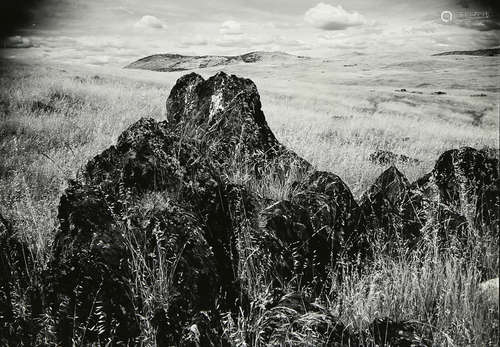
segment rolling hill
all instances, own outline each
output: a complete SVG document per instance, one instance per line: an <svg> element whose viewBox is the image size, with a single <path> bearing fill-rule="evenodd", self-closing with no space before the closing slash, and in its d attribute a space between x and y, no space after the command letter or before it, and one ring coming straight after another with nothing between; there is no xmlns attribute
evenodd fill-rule
<svg viewBox="0 0 500 347"><path fill-rule="evenodd" d="M189 70L194 69L227 65L262 62L269 63L275 63L290 62L309 58L301 56L297 56L282 52L262 52L252 52L241 55L231 56L210 55L198 56L191 56L176 54L156 54L142 58L124 67L130 69L140 69L165 72Z"/></svg>

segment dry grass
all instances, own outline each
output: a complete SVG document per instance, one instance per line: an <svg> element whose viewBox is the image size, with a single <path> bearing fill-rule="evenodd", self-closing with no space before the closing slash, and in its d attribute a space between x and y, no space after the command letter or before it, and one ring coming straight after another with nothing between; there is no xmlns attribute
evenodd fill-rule
<svg viewBox="0 0 500 347"><path fill-rule="evenodd" d="M93 72L67 71L59 67L10 64L2 66L0 81L0 212L13 222L18 235L29 242L36 265L43 269L48 258L54 230L57 226L57 204L68 179L74 177L78 169L92 157L115 142L119 134L130 124L142 117L164 118L164 102L177 73L149 81L103 73L96 79ZM452 97L439 100L418 95L409 96L410 102L421 103L421 108L402 103L391 87L378 89L371 85L360 87L346 84L341 91L327 93L329 85L297 82L297 89L291 90L282 83L256 74L256 80L262 95L263 107L269 123L279 140L321 169L337 173L358 197L375 179L383 169L369 162L368 155L376 149L385 149L419 159L421 163L404 165L399 168L412 180L429 171L438 155L446 149L466 145L476 147L490 146L498 147L498 121L489 110L480 126L473 126L471 119L453 111L465 106ZM427 243L414 253L392 258L379 254L372 267L361 273L347 271L324 305L325 310L339 316L344 323L356 330L364 331L370 321L377 317L389 316L396 319L413 319L432 325L439 344L444 346L493 345L498 337L498 310L486 306L477 294L479 281L498 275L498 247L496 238L486 235L471 238L466 250L437 250L430 231ZM240 257L248 261L241 264L241 276L249 286L255 309L249 319L228 323L228 332L235 342L255 333L263 313L257 307L269 296L269 287L259 273L251 257ZM276 182L273 175L259 183L254 181L244 171L234 172L234 180L264 195L275 198L286 198L290 193L290 180ZM138 294L160 301L168 289L155 287ZM152 345L151 332L148 326L143 333L145 345ZM304 335L304 346L320 343ZM158 285L163 284L166 276L163 272L158 278ZM251 253L251 240L241 247ZM252 345L259 345L259 339L254 337Z"/></svg>

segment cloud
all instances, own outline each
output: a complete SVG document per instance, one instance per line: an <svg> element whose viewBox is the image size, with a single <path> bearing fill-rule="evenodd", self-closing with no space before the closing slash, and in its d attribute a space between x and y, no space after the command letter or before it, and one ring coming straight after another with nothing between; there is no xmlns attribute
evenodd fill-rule
<svg viewBox="0 0 500 347"><path fill-rule="evenodd" d="M241 27L240 23L232 20L229 20L222 23L219 32L224 35L240 35L242 34Z"/></svg>
<svg viewBox="0 0 500 347"><path fill-rule="evenodd" d="M323 3L319 3L316 7L311 8L305 13L304 20L311 25L324 30L342 30L348 27L362 25L366 23L366 19L360 14L356 12L349 12L343 9L342 5L334 6Z"/></svg>
<svg viewBox="0 0 500 347"><path fill-rule="evenodd" d="M3 43L3 48L28 48L33 47L33 45L32 41L28 38L20 36L13 36L6 38Z"/></svg>
<svg viewBox="0 0 500 347"><path fill-rule="evenodd" d="M137 28L145 28L160 29L164 29L166 28L166 24L165 24L160 20L156 17L149 15L145 15L137 22L133 25Z"/></svg>
<svg viewBox="0 0 500 347"><path fill-rule="evenodd" d="M500 21L493 19L477 19L471 18L473 19L466 19L454 21L454 24L465 28L472 29L480 31L487 31L496 30L500 29Z"/></svg>

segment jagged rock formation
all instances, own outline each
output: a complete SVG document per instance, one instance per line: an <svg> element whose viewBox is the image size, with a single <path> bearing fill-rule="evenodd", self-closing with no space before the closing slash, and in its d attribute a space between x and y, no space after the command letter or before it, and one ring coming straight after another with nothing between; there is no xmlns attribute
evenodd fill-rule
<svg viewBox="0 0 500 347"><path fill-rule="evenodd" d="M167 101L168 119L164 123L142 118L119 136L118 143L91 160L80 173L78 181L72 182L61 200L59 211L61 226L56 237L50 275L50 301L57 320L60 342L66 345L70 343L68 332L78 330L87 342L114 337L115 341L134 341L138 334L139 322L133 309L144 304L137 297L133 283L136 279L131 263L143 259L148 268L157 269L163 265L152 254L161 248L163 261L176 269L164 308L156 311L150 323L158 330L158 343L167 345L189 340L189 327L195 325L203 345L217 345L221 343L219 317L222 312L235 312L236 308L245 305L246 296L239 283L238 272L241 236L246 231L259 229L259 220L265 201L240 186L231 183L228 177L236 164L241 165L258 177L264 165L276 165L275 175L284 175L292 166L306 175L311 165L278 142L265 121L256 87L251 81L220 73L206 81L196 74L186 75L178 81ZM293 258L284 259L284 266L290 277L299 277L306 287L312 280L316 258L297 267ZM325 277L327 264L331 264L331 246L327 242L320 255L321 273ZM278 242L296 242L306 235L293 235L288 239L281 229L272 231ZM166 208L145 205L144 201L151 194L159 194ZM345 211L336 210L338 223L343 223L349 207L340 202ZM346 186L336 177L337 183L347 194L350 203L355 203ZM153 286L152 278L141 278L146 286ZM330 198L332 206L337 198L332 192ZM322 247L318 238L313 248ZM312 219L305 208L305 220ZM191 295L181 295L189 289Z"/></svg>
<svg viewBox="0 0 500 347"><path fill-rule="evenodd" d="M423 229L437 220L445 239L448 233L460 234L470 218L462 213L464 204L473 206L472 219L478 228L498 227L498 160L488 152L466 148L443 153L432 172L412 184L393 165L383 173L357 203L345 183L333 173L314 170L308 162L279 143L265 120L256 86L249 80L220 73L206 80L194 73L178 79L167 100L167 120L140 119L121 134L115 144L88 162L61 197L59 208L60 225L56 232L50 263L45 274L44 297L47 310L55 324L58 344L64 346L93 343L116 344L139 344L141 330L156 331L156 345L161 346L217 346L230 344L223 334L223 324L249 312L252 298L250 273L258 272L278 295L269 305L263 305L262 340L275 344L284 332L309 333L331 345L357 345L358 338L327 311L311 303L330 291L331 274L346 263L357 264L369 261L373 239L380 236L387 245L401 240L407 246L417 245ZM9 288L25 275L11 273L22 270L19 260L22 246L12 242L6 223L0 219L0 243L1 253L0 311L7 319L0 329L11 329ZM243 172L259 183L267 174L279 180L294 177L290 196L285 200L274 200L232 180L237 172ZM411 341L427 345L432 338L422 337L410 323L381 320L371 325L374 336L395 344Z"/></svg>
<svg viewBox="0 0 500 347"><path fill-rule="evenodd" d="M424 227L431 227L437 230L441 241L445 243L453 239L465 241L467 230L472 226L481 231L490 231L498 234L500 206L500 181L498 177L498 151L486 149L478 150L468 147L445 151L438 159L432 172L410 184L404 175L393 166L386 170L381 175L362 197L360 205L363 212L368 230L381 230L386 242L400 237L409 247L417 242Z"/></svg>
<svg viewBox="0 0 500 347"><path fill-rule="evenodd" d="M216 160L218 164L226 168L237 163L239 168L245 167L257 175L267 165L278 165L286 172L291 167L300 167L304 172L310 168L310 164L279 143L267 123L261 108L260 96L254 83L250 80L220 73L205 81L201 76L193 73L179 79L166 102L167 119L172 128L183 137L199 140L208 150L207 155ZM276 158L278 162L272 163Z"/></svg>
<svg viewBox="0 0 500 347"><path fill-rule="evenodd" d="M394 241L401 241L407 243L407 245L413 245L419 240L419 231L425 223L425 218L422 214L422 201L419 195L413 192L407 179L395 166L391 166L378 177L375 182L362 197L360 202L360 206L365 218L367 229L377 232L377 236L382 237L382 242L386 243L390 243Z"/></svg>
<svg viewBox="0 0 500 347"><path fill-rule="evenodd" d="M394 165L399 163L408 164L415 164L419 163L419 159L411 158L402 154L397 154L390 151L382 150L378 150L370 154L369 159L372 163L383 166L388 165Z"/></svg>
<svg viewBox="0 0 500 347"><path fill-rule="evenodd" d="M440 198L442 202L461 211L465 214L472 213L474 224L477 228L492 227L498 227L500 208L500 183L498 175L498 170L499 166L498 157L493 157L484 151L479 151L469 147L465 147L457 150L451 150L443 153L437 161L433 173L435 183L439 189Z"/></svg>

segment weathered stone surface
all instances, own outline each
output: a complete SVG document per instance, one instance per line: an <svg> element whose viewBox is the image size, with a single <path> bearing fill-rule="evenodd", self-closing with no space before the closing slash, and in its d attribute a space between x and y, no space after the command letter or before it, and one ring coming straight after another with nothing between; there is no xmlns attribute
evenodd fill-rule
<svg viewBox="0 0 500 347"><path fill-rule="evenodd" d="M359 216L358 206L349 190L339 177L333 174L325 172L315 172L300 183L298 187L299 193L294 195L292 201L283 200L272 204L263 210L260 217L264 232L267 237L262 241L261 248L267 249L274 276L279 283L286 283L291 281L305 290L317 295L324 290L328 290L330 284L327 278L329 273L340 259L350 259L360 254L366 255L368 250L364 231L359 223Z"/></svg>
<svg viewBox="0 0 500 347"><path fill-rule="evenodd" d="M388 238L400 237L410 245L417 242L424 219L420 213L424 205L424 187L436 180L447 204L454 200L456 168L450 169L445 157L441 166L417 185L412 186L394 166L386 170L364 196L359 207L346 185L338 176L327 172L312 172L309 164L279 143L265 121L256 87L251 81L220 73L207 80L196 74L185 75L176 83L167 101L167 121L159 122L152 119L141 119L123 132L115 145L89 161L61 198L59 209L60 226L57 231L47 278L47 296L58 331L58 344L71 345L76 335L78 342L139 343L141 324L147 323L155 329L158 346L217 346L228 343L222 335L221 314L236 316L250 312L245 271L262 271L263 277L273 279L272 289L302 291L311 299L329 291L330 275L340 261L367 256L373 230L384 230ZM291 330L302 333L308 331L321 337L332 336L332 345L343 345L345 328L327 312L319 312L311 305L296 306L299 301L284 299L270 307L266 340L271 341L281 331L278 326L286 320ZM274 176L289 178L292 169L301 171L289 200L274 201L268 197L262 197L231 181L233 171L243 170L258 181L270 165ZM492 182L480 175L468 180L481 181L482 206L487 202ZM481 208L481 218L490 218L492 212ZM356 341L350 336L347 341L352 345ZM285 311L294 314L282 316Z"/></svg>
<svg viewBox="0 0 500 347"><path fill-rule="evenodd" d="M138 335L139 327L134 310L134 302L131 290L131 274L127 260L130 255L122 232L108 203L109 199L101 191L98 187L83 186L75 182L67 190L61 199L59 210L60 228L56 235L48 282L49 301L55 316L59 343L66 346L72 345L72 339L75 335L81 337L81 342L103 340L112 337L120 341L129 341Z"/></svg>
<svg viewBox="0 0 500 347"><path fill-rule="evenodd" d="M310 169L310 164L279 143L266 122L257 88L251 80L220 72L205 81L201 76L194 73L181 77L173 88L166 105L169 122L182 132L180 137L197 138L208 147L212 157L224 165L237 161L258 173L266 165L265 160L280 158L280 164L284 166L286 171L289 167L298 167L304 170Z"/></svg>
<svg viewBox="0 0 500 347"><path fill-rule="evenodd" d="M424 223L424 216L421 214L422 204L420 197L412 192L409 182L403 174L395 167L391 166L380 175L375 182L362 197L360 202L360 206L365 218L367 228L372 231L380 231L384 241L391 241L400 240L410 245L414 244L418 241L420 233L419 232Z"/></svg>
<svg viewBox="0 0 500 347"><path fill-rule="evenodd" d="M138 268L137 262L144 261L144 272L140 274L141 285L147 288L155 287L164 295L155 297L163 301L147 304L156 308L152 321L153 326L157 329L157 345L162 346L169 346L177 344L189 335L187 328L195 326L199 333L199 343L204 346L214 346L220 343L220 325L216 303L222 287L214 253L205 238L199 222L194 215L177 206L175 202L169 200L160 208L139 208L129 222L128 231L133 237L133 249L143 250L143 254L136 254L133 260L137 263L133 268ZM163 280L158 271L164 271ZM147 301L147 297L141 297L143 303ZM151 274L151 270L157 271Z"/></svg>
<svg viewBox="0 0 500 347"><path fill-rule="evenodd" d="M116 148L113 146L91 160L86 166L82 174L84 181L89 184L98 184L110 192L117 193L123 193L123 188L129 188L138 191L167 191L173 194L200 194L203 189L198 183L213 184L214 169L205 153L199 149L194 141L182 140L169 129L167 123L143 118L132 125L119 136Z"/></svg>
<svg viewBox="0 0 500 347"><path fill-rule="evenodd" d="M398 163L409 164L419 164L419 159L411 158L405 155L401 154L397 154L390 151L382 150L378 150L370 154L369 159L372 163L383 166L389 165L393 165Z"/></svg>
<svg viewBox="0 0 500 347"><path fill-rule="evenodd" d="M500 219L500 183L498 175L498 158L494 157L489 152L481 151L468 147L450 150L442 154L436 162L433 172L434 183L438 188L441 202L462 213L471 216L477 228L495 228L498 232L498 223Z"/></svg>
<svg viewBox="0 0 500 347"><path fill-rule="evenodd" d="M323 277L326 266L330 260L328 250L330 248L328 243L323 242L322 235L315 235L307 210L298 204L283 200L268 206L261 214L261 224L264 228L265 236L258 247L267 250L263 254L270 259L264 263L269 264L272 272L278 283L282 285L293 280L296 286L302 283L306 285L314 281L320 284L321 280L318 276Z"/></svg>
<svg viewBox="0 0 500 347"><path fill-rule="evenodd" d="M366 255L366 235L360 212L359 207L347 185L335 174L323 171L316 171L303 180L298 187L299 193L295 195L293 201L305 207L311 217L311 221L314 231L326 236L325 241L331 244L332 258L337 259L343 255L351 257L363 254Z"/></svg>
<svg viewBox="0 0 500 347"><path fill-rule="evenodd" d="M155 322L166 322L167 326L157 326L159 340L171 345L183 340L186 327L196 326L200 333L200 342L209 346L208 341L220 342L219 335L218 310L229 311L234 310L241 295L236 275L238 260L235 236L246 219L242 211L253 212L246 193L241 187L225 185L215 174L216 170L194 145L171 134L164 124L143 118L124 132L120 137L116 147L112 147L90 161L81 175L84 183L74 182L61 199L59 215L61 226L57 234L51 266L53 276L51 280L52 304L56 308L61 341L64 345L68 337L64 332L74 329L73 323L98 322L100 312L93 312L93 302L97 297L108 320L94 335L86 329L85 338L90 341L114 336L117 341L131 341L137 337L138 329L135 307L140 306L142 298L137 299L137 293L132 293L132 284L138 274L131 272L131 262L136 261L138 254L147 260L145 264L155 273L164 264L148 257L160 248L163 261L176 264L174 273L182 277L178 282L173 274L167 309L155 313ZM171 210L154 211L151 206L139 214L134 212L140 208L142 199L150 193L160 194L172 205L185 207ZM148 242L138 245L132 241L137 238ZM203 317L202 321L194 321L192 317ZM213 318L203 321L207 315Z"/></svg>

